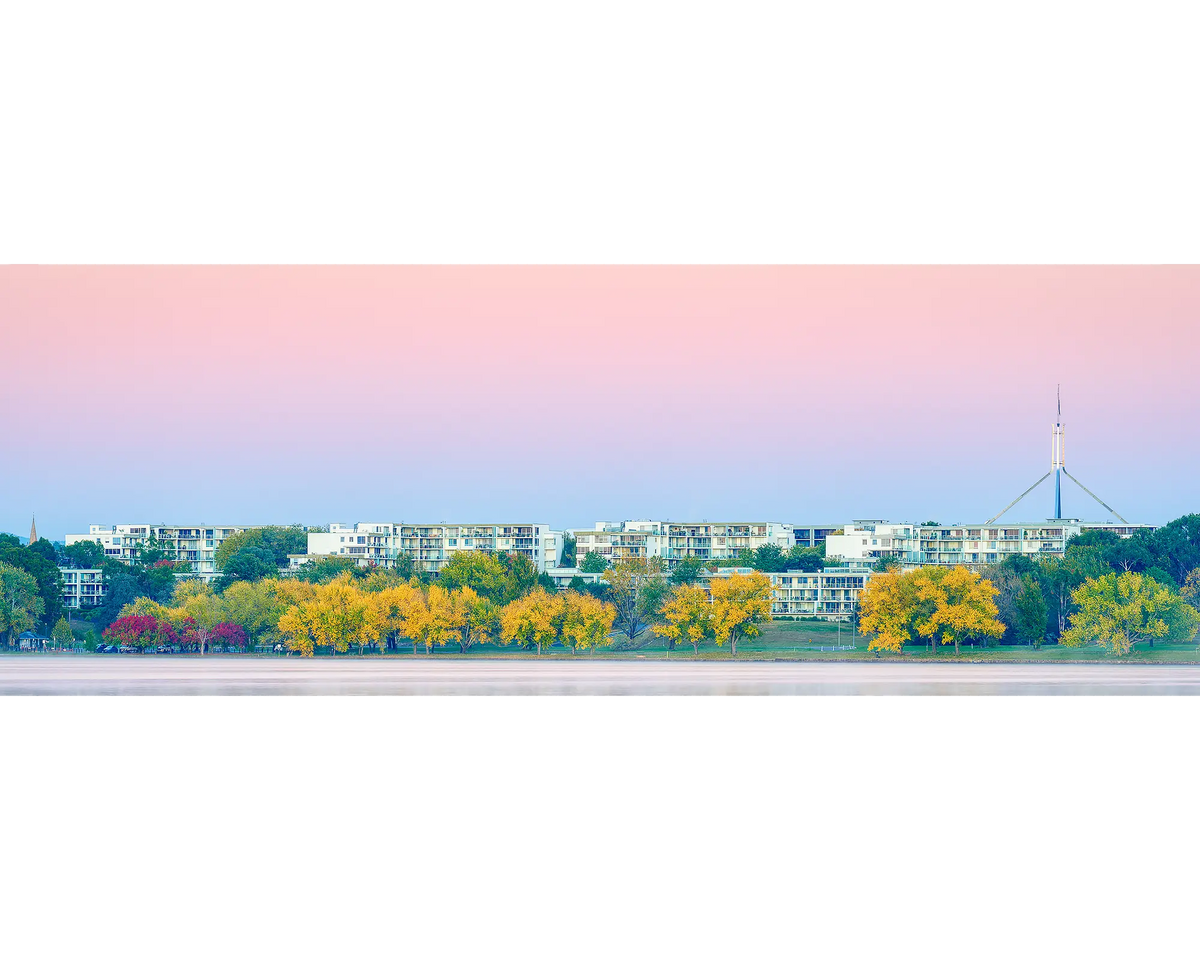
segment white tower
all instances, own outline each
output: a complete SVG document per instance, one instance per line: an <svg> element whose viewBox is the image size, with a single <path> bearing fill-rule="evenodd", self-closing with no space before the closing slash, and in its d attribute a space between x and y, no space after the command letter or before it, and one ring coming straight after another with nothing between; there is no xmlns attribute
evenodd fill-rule
<svg viewBox="0 0 1200 960"><path fill-rule="evenodd" d="M1062 518L1061 501L1061 476L1065 463L1065 429L1062 422L1061 413L1061 391L1059 387L1057 396L1058 404L1058 413L1056 422L1053 428L1052 439L1052 464L1051 468L1055 479L1055 506L1054 519L1058 520Z"/></svg>

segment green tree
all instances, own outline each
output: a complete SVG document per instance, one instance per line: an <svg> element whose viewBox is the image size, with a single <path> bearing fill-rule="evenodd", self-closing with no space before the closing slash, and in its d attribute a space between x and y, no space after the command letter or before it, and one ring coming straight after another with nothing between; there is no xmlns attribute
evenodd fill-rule
<svg viewBox="0 0 1200 960"><path fill-rule="evenodd" d="M97 569L101 568L105 560L104 550L101 544L91 541L81 541L64 547L63 556L65 564L77 569Z"/></svg>
<svg viewBox="0 0 1200 960"><path fill-rule="evenodd" d="M307 534L303 527L296 525L287 526L272 525L248 529L232 535L224 540L217 549L215 559L217 568L223 571L234 555L245 550L254 550L258 556L266 558L277 568L287 567L289 555L307 553Z"/></svg>
<svg viewBox="0 0 1200 960"><path fill-rule="evenodd" d="M900 558L895 555L886 555L880 557L872 567L872 573L883 573L900 568L901 564Z"/></svg>
<svg viewBox="0 0 1200 960"><path fill-rule="evenodd" d="M359 568L355 560L346 557L328 556L319 556L308 560L296 569L294 576L298 579L310 583L321 584L330 582L343 574L357 575ZM254 578L238 578L253 580Z"/></svg>
<svg viewBox="0 0 1200 960"><path fill-rule="evenodd" d="M609 588L609 599L616 609L615 627L623 632L631 643L636 642L650 624L663 597L666 585L661 558L635 558L621 559L603 572L603 579Z"/></svg>
<svg viewBox="0 0 1200 960"><path fill-rule="evenodd" d="M136 559L141 565L149 567L163 561L172 561L176 558L172 545L168 542L160 541L152 535L136 549Z"/></svg>
<svg viewBox="0 0 1200 960"><path fill-rule="evenodd" d="M704 569L703 561L695 557L685 557L678 561L671 572L670 581L674 586L694 585L700 578Z"/></svg>
<svg viewBox="0 0 1200 960"><path fill-rule="evenodd" d="M784 570L788 557L780 546L774 543L765 543L754 550L752 566L758 570L764 572L780 572Z"/></svg>
<svg viewBox="0 0 1200 960"><path fill-rule="evenodd" d="M246 547L227 557L217 582L218 590L223 590L236 581L256 582L279 574L279 568L274 561L274 557L270 550L260 547Z"/></svg>
<svg viewBox="0 0 1200 960"><path fill-rule="evenodd" d="M585 573L602 573L610 567L607 559L600 554L594 551L589 551L584 554L582 559L579 564L579 569Z"/></svg>
<svg viewBox="0 0 1200 960"><path fill-rule="evenodd" d="M489 551L460 551L454 553L438 574L438 584L445 589L452 590L468 587L483 596L500 603L507 602L510 585L507 568L500 555Z"/></svg>
<svg viewBox="0 0 1200 960"><path fill-rule="evenodd" d="M523 553L512 552L499 555L505 570L505 588L503 596L496 601L506 603L528 594L538 586L538 572L533 560ZM551 593L554 588L551 584Z"/></svg>
<svg viewBox="0 0 1200 960"><path fill-rule="evenodd" d="M1148 538L1148 545L1154 556L1154 563L1147 566L1159 566L1166 570L1178 585L1182 585L1190 571L1200 565L1200 514L1189 514L1172 521L1155 531Z"/></svg>
<svg viewBox="0 0 1200 960"><path fill-rule="evenodd" d="M0 633L7 631L9 645L14 646L19 633L32 629L45 613L45 606L38 590L38 583L34 576L27 571L12 564L0 561Z"/></svg>
<svg viewBox="0 0 1200 960"><path fill-rule="evenodd" d="M57 567L59 564L59 558L57 550L53 543L48 540L42 538L29 545L27 549L38 554L48 563Z"/></svg>
<svg viewBox="0 0 1200 960"><path fill-rule="evenodd" d="M1073 600L1077 608L1071 616L1069 629L1063 632L1060 641L1066 647L1080 647L1094 641L1118 657L1128 654L1134 645L1145 641L1152 647L1155 640L1186 642L1195 638L1200 622L1200 616L1178 593L1142 573L1110 573L1086 581L1074 591Z"/></svg>
<svg viewBox="0 0 1200 960"><path fill-rule="evenodd" d="M837 558L833 558L827 562L824 542L819 547L809 548L795 546L789 552L784 569L804 572L819 572L825 565L831 565Z"/></svg>
<svg viewBox="0 0 1200 960"><path fill-rule="evenodd" d="M568 534L564 534L563 541L563 548L560 562L560 566L571 567L575 565L577 544L576 538Z"/></svg>
<svg viewBox="0 0 1200 960"><path fill-rule="evenodd" d="M43 542L39 540L31 547L12 547L0 548L0 560L24 570L35 578L39 595L43 602L43 613L38 616L47 625L53 624L63 614L62 599L63 585L62 578L56 559L49 559L47 555L55 558L52 545L40 546Z"/></svg>
<svg viewBox="0 0 1200 960"><path fill-rule="evenodd" d="M1025 574L1021 579L1021 588L1015 599L1014 608L1014 632L1018 640L1032 646L1040 646L1045 637L1048 609L1040 583L1033 574Z"/></svg>
<svg viewBox="0 0 1200 960"><path fill-rule="evenodd" d="M1062 557L1049 557L1038 562L1038 574L1050 612L1049 621L1053 635L1060 636L1066 629L1070 615L1074 608L1073 593L1084 581L1107 574L1110 570L1097 547L1083 547L1066 551Z"/></svg>
<svg viewBox="0 0 1200 960"><path fill-rule="evenodd" d="M66 618L60 616L51 633L51 637L54 642L56 647L67 647L72 645L74 641L74 637L69 623Z"/></svg>

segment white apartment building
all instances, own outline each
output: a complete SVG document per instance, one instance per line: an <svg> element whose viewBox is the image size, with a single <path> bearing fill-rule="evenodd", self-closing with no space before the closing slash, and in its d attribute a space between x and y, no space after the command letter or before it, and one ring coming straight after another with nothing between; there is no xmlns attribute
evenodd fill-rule
<svg viewBox="0 0 1200 960"><path fill-rule="evenodd" d="M611 562L633 557L645 558L662 557L670 567L685 557L694 557L706 561L736 559L743 549L754 550L767 543L777 544L784 551L790 550L794 543L793 525L763 521L751 522L720 522L676 523L668 521L637 520L616 522L602 521L596 523L594 529L568 531L576 538L576 559L579 564L587 552L597 552Z"/></svg>
<svg viewBox="0 0 1200 960"><path fill-rule="evenodd" d="M554 581L555 587L559 590L566 590L574 578L578 577L585 583L592 583L600 581L603 575L598 573L586 573L575 567L559 567L548 568L545 572Z"/></svg>
<svg viewBox="0 0 1200 960"><path fill-rule="evenodd" d="M686 557L695 557L702 560L735 560L743 549L754 550L766 544L775 544L785 551L790 550L794 543L793 525L764 521L742 522L716 522L702 521L697 523L681 523L669 522L665 525L668 539L666 556L672 564Z"/></svg>
<svg viewBox="0 0 1200 960"><path fill-rule="evenodd" d="M597 521L593 529L566 531L576 539L576 564L581 563L586 553L598 553L610 563L629 558L639 558L666 557L668 539L665 523L656 521Z"/></svg>
<svg viewBox="0 0 1200 960"><path fill-rule="evenodd" d="M244 526L198 524L185 526L144 524L90 525L88 534L67 534L65 540L67 546L79 542L91 541L102 545L106 556L128 564L136 558L140 549L150 540L155 539L170 559L189 562L192 574L209 581L218 575L215 564L215 552L225 538L249 528Z"/></svg>
<svg viewBox="0 0 1200 960"><path fill-rule="evenodd" d="M106 592L106 588L102 571L98 569L80 569L59 567L63 583L62 603L64 607L75 609L94 607L101 604Z"/></svg>
<svg viewBox="0 0 1200 960"><path fill-rule="evenodd" d="M540 574L559 563L563 540L562 531L551 531L547 524L449 524L358 523L351 525L331 524L329 532L309 533L307 556L338 556L356 560L361 565L393 566L398 555L407 554L425 571L437 574L455 553L465 551L489 551L521 554L530 558Z"/></svg>
<svg viewBox="0 0 1200 960"><path fill-rule="evenodd" d="M876 561L883 557L896 556L907 570L926 565L965 565L976 568L1000 562L1013 553L1034 557L1062 556L1071 537L1088 530L1107 530L1125 539L1141 529L1154 530L1151 525L1081 521L1074 518L1026 523L1002 523L946 526L922 526L909 523L896 524L875 520L854 521L826 539L826 556L853 561Z"/></svg>
<svg viewBox="0 0 1200 960"><path fill-rule="evenodd" d="M772 588L772 617L781 620L794 620L804 618L816 618L831 621L852 619L857 608L859 596L871 577L870 563L858 562L824 569L816 572L792 571L768 573ZM752 573L754 568L724 567L700 583L706 587L712 578Z"/></svg>

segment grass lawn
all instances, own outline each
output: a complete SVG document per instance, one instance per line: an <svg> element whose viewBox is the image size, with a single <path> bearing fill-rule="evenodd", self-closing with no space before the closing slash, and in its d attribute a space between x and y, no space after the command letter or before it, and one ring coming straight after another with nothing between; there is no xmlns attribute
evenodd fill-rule
<svg viewBox="0 0 1200 960"><path fill-rule="evenodd" d="M777 621L764 625L762 637L739 642L737 660L914 661L963 662L1133 662L1200 663L1200 648L1195 644L1158 644L1152 649L1139 644L1128 656L1119 658L1107 653L1097 646L1070 648L1049 645L1036 649L1022 646L982 647L963 645L957 658L952 645L942 646L935 655L922 647L907 647L902 655L882 654L878 657L866 649L870 638L855 635L851 625L842 623L840 635L837 623L813 621ZM543 650L542 658L620 659L725 660L730 659L729 647L702 646L697 656L689 644L667 653L660 638L653 638L641 649L584 651L576 655L561 647ZM536 658L537 654L494 644L481 644L464 655L451 646L433 652L435 657L461 657Z"/></svg>

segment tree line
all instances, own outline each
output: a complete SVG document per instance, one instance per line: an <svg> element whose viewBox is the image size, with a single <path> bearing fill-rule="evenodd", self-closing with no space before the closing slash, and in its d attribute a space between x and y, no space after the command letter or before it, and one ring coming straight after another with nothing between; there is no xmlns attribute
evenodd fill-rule
<svg viewBox="0 0 1200 960"><path fill-rule="evenodd" d="M926 567L907 573L891 571L873 576L859 598L859 630L872 636L868 649L899 653L906 644L924 644L932 650L953 642L957 653L961 644L1018 643L1036 647L1049 642L1077 648L1094 642L1117 656L1126 655L1139 643L1192 641L1200 628L1200 514L1179 518L1153 532L1142 531L1125 540L1110 531L1092 530L1071 538L1062 556L1039 558L1016 554L975 574L966 567Z"/></svg>
<svg viewBox="0 0 1200 960"><path fill-rule="evenodd" d="M329 563L318 574L307 564L294 576L235 581L221 589L194 579L182 580L168 603L142 596L125 606L103 635L106 641L140 650L174 647L205 653L217 645L226 651L277 645L302 656L368 651L393 652L404 646L427 654L449 647L465 654L481 642L538 652L557 644L575 653L613 647L623 635L625 646L662 634L673 647L672 625L681 623L675 598L699 587L669 584L659 563L636 559L619 562L605 572L606 601L582 590L549 590L524 566L528 558L483 552L455 553L435 580L427 581L392 570L359 568L358 574ZM740 639L758 635L758 624L770 619L770 582L764 574L715 578L711 616L702 628L690 613L688 640L697 651L706 638L720 646L729 641L732 656Z"/></svg>

